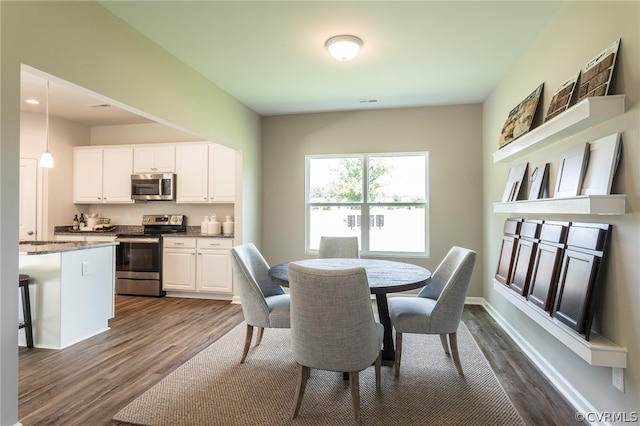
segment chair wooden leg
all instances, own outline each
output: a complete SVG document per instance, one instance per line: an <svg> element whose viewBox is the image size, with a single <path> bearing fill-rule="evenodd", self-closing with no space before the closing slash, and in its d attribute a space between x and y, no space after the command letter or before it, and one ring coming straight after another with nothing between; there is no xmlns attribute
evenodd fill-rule
<svg viewBox="0 0 640 426"><path fill-rule="evenodd" d="M351 387L352 398L354 411L355 421L356 425L361 425L360 410L359 382L359 372L350 372L349 375L350 379Z"/></svg>
<svg viewBox="0 0 640 426"><path fill-rule="evenodd" d="M375 372L376 384L376 388L380 389L381 385L381 365L382 351L378 352L378 356L375 361Z"/></svg>
<svg viewBox="0 0 640 426"><path fill-rule="evenodd" d="M295 393L294 400L294 406L293 415L294 420L297 415L305 392L306 384L310 374L310 368L302 365L298 364L299 378Z"/></svg>
<svg viewBox="0 0 640 426"><path fill-rule="evenodd" d="M396 332L396 341L394 369L394 374L397 378L399 376L399 372L400 368L402 351L402 333Z"/></svg>
<svg viewBox="0 0 640 426"><path fill-rule="evenodd" d="M240 363L244 363L245 360L248 354L252 338L253 332L253 326L247 324L246 330L246 334L243 352L240 362Z"/></svg>
<svg viewBox="0 0 640 426"><path fill-rule="evenodd" d="M455 365L460 375L463 375L463 372L460 360L459 355L457 344L457 333L453 333L449 334L449 342L450 344L452 357Z"/></svg>
<svg viewBox="0 0 640 426"><path fill-rule="evenodd" d="M258 346L261 342L263 335L264 331L264 327L258 327L258 332L256 342L256 346Z"/></svg>
<svg viewBox="0 0 640 426"><path fill-rule="evenodd" d="M448 355L450 354L449 345L447 339L447 335L445 334L439 334L442 346L446 354Z"/></svg>

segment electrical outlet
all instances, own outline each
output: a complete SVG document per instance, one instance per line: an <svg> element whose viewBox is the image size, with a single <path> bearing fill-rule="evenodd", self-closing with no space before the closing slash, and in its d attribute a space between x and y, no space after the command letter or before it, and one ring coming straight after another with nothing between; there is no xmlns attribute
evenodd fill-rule
<svg viewBox="0 0 640 426"><path fill-rule="evenodd" d="M90 274L90 262L82 262L82 276L86 276Z"/></svg>
<svg viewBox="0 0 640 426"><path fill-rule="evenodd" d="M620 391L624 393L624 370L621 368L617 368L613 367L612 370L612 382L614 387Z"/></svg>

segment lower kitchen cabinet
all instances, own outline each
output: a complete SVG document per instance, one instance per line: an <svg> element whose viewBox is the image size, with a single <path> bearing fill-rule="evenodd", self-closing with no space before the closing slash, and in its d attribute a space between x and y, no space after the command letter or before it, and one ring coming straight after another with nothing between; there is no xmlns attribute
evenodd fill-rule
<svg viewBox="0 0 640 426"><path fill-rule="evenodd" d="M198 238L164 237L163 242L163 289L168 292L185 292L195 297L197 293L220 294L229 295L233 293L232 276L230 253L233 243L233 239L211 238Z"/></svg>
<svg viewBox="0 0 640 426"><path fill-rule="evenodd" d="M162 282L163 290L168 291L196 291L196 238L163 238L162 277Z"/></svg>

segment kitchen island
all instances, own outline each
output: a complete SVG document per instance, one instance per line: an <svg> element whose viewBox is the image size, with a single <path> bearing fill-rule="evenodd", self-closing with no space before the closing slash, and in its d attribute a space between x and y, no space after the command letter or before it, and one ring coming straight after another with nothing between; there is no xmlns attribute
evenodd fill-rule
<svg viewBox="0 0 640 426"><path fill-rule="evenodd" d="M35 348L62 349L109 329L108 320L114 317L115 249L117 242L74 242L54 241L48 242L31 241L20 243L19 272L30 276L30 292L33 329ZM24 333L19 333L19 343L24 345Z"/></svg>

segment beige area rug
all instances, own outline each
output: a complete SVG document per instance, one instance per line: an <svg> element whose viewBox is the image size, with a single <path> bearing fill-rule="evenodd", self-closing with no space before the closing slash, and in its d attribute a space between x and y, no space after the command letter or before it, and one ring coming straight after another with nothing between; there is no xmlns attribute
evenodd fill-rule
<svg viewBox="0 0 640 426"><path fill-rule="evenodd" d="M349 384L340 373L312 370L298 417L291 420L297 369L290 350L290 331L286 329L266 329L262 343L252 348L244 364L239 364L244 338L245 326L244 322L177 369L115 415L114 420L139 425L193 426L234 425L352 425L354 421ZM363 425L524 425L523 421L501 386L465 325L461 323L457 335L464 376L458 374L451 358L444 353L438 336L405 334L403 341L403 359L400 377L394 378L392 366L382 366L381 390L376 391L374 367L360 373L361 406Z"/></svg>

